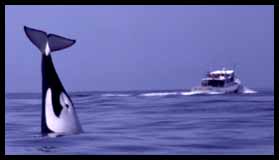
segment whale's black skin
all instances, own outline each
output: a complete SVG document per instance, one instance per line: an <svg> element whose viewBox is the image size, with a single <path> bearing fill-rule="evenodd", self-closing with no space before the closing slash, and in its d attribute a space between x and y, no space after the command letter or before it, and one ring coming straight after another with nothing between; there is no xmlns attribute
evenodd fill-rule
<svg viewBox="0 0 279 160"><path fill-rule="evenodd" d="M46 122L46 95L47 92L50 88L51 94L51 102L54 114L59 119L63 108L61 104L60 96L65 95L70 103L71 107L73 107L73 103L68 94L64 88L60 80L53 64L52 58L50 53L56 51L72 46L76 41L74 40L63 37L53 34L47 34L46 32L31 28L24 26L24 30L27 36L32 43L39 49L42 54L41 66L42 80L42 104L41 127L41 135L47 135L50 133L55 133L55 131L51 130L48 126ZM64 103L64 107L69 108L68 103ZM76 123L72 125L77 125Z"/></svg>
<svg viewBox="0 0 279 160"><path fill-rule="evenodd" d="M52 92L52 100L54 112L57 117L59 117L62 110L62 107L59 101L59 97L62 92L67 95L67 96L71 102L73 105L73 103L63 86L57 74L54 66L52 60L51 55L46 56L45 54L42 54L42 61L41 65L42 71L41 69L42 75L42 113L41 128L41 132L44 136L45 135L49 133L55 133L50 129L48 128L46 124L45 113L45 100L47 89L51 88Z"/></svg>

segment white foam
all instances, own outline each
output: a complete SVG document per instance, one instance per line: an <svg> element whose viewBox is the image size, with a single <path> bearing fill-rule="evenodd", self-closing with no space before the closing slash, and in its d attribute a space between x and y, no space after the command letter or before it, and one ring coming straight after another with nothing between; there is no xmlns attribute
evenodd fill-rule
<svg viewBox="0 0 279 160"><path fill-rule="evenodd" d="M209 92L206 93L212 95L224 94L226 93L222 92L209 91Z"/></svg>
<svg viewBox="0 0 279 160"><path fill-rule="evenodd" d="M199 90L195 91L181 92L180 94L185 96L198 95L202 94L209 95L214 95L225 94L227 93L214 91L203 90L205 91ZM243 94L253 94L258 92L256 91L255 91L246 87L245 86L241 92Z"/></svg>
<svg viewBox="0 0 279 160"><path fill-rule="evenodd" d="M148 93L144 93L139 95L142 96L149 96L147 97L152 96L164 96L173 95L177 95L180 93L176 92L152 92Z"/></svg>
<svg viewBox="0 0 279 160"><path fill-rule="evenodd" d="M189 96L199 94L203 94L203 92L201 91L189 91L187 92L181 92L180 94L185 96Z"/></svg>
<svg viewBox="0 0 279 160"><path fill-rule="evenodd" d="M153 92L140 94L139 96L145 96L149 97L156 96L162 96L177 95L189 96L194 95L204 94L213 95L220 94L224 94L223 92L207 91L186 91L184 92Z"/></svg>
<svg viewBox="0 0 279 160"><path fill-rule="evenodd" d="M250 89L246 87L244 87L242 93L247 94L252 94L257 93L257 91Z"/></svg>
<svg viewBox="0 0 279 160"><path fill-rule="evenodd" d="M223 92L208 91L190 91L186 92L182 92L179 94L186 96L196 95L205 94L211 95L224 94Z"/></svg>

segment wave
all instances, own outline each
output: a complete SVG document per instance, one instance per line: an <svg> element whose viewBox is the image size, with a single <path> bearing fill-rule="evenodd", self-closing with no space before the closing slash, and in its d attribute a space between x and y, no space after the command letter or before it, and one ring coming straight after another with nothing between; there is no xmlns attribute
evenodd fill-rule
<svg viewBox="0 0 279 160"><path fill-rule="evenodd" d="M39 99L13 99L12 101L11 99L9 103L16 105L37 105L41 104L41 100Z"/></svg>
<svg viewBox="0 0 279 160"><path fill-rule="evenodd" d="M148 96L146 97L153 96L164 96L175 95L179 95L179 92L152 92L148 93L143 93L138 96Z"/></svg>
<svg viewBox="0 0 279 160"><path fill-rule="evenodd" d="M101 96L106 97L126 97L131 95L129 94L120 94L119 92L119 94L105 93L106 94L102 94Z"/></svg>
<svg viewBox="0 0 279 160"><path fill-rule="evenodd" d="M181 95L189 96L194 95L215 95L226 94L225 92L209 91L189 91L187 92L181 92ZM242 91L241 90L240 94L253 94L257 93L257 91L250 89L246 87L244 87Z"/></svg>
<svg viewBox="0 0 279 160"><path fill-rule="evenodd" d="M185 96L200 95L210 95L225 94L222 92L206 91L185 91L183 92L153 92L140 94L139 96L144 96L148 97L157 96L164 96L179 95Z"/></svg>
<svg viewBox="0 0 279 160"><path fill-rule="evenodd" d="M244 87L242 93L245 94L252 94L257 93L257 91L250 89L246 87Z"/></svg>
<svg viewBox="0 0 279 160"><path fill-rule="evenodd" d="M189 91L187 92L181 92L181 95L187 96L196 95L212 95L225 94L222 92L208 91Z"/></svg>
<svg viewBox="0 0 279 160"><path fill-rule="evenodd" d="M181 91L165 92L157 92L143 93L138 96L145 96L149 97L154 96L162 96L179 95L185 96L200 95L217 95L226 94L225 92L211 91L205 91L207 90L201 91L198 90L194 91ZM242 91L241 90L240 94L253 94L258 92L256 91L255 91L246 87L244 87Z"/></svg>

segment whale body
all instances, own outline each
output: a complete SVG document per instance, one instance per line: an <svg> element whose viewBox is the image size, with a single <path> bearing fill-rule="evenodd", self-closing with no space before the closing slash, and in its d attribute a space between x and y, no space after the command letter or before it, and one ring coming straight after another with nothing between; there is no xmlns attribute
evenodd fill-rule
<svg viewBox="0 0 279 160"><path fill-rule="evenodd" d="M41 68L42 76L42 101L41 124L41 133L43 136L48 135L54 135L56 136L61 135L76 134L82 132L82 129L72 101L69 95L66 91L61 82L58 76L52 61L51 53L57 51L67 48L73 45L77 41L70 39L58 35L52 34L47 34L46 32L28 27L24 26L24 30L29 40L39 49L42 54Z"/></svg>

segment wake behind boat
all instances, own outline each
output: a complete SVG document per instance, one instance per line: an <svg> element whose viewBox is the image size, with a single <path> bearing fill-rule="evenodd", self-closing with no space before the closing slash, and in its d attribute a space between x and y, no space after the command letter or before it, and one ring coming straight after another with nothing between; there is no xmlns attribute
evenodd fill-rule
<svg viewBox="0 0 279 160"><path fill-rule="evenodd" d="M243 91L243 86L239 78L235 76L235 74L234 70L227 70L224 68L221 70L216 70L208 73L206 78L203 78L201 82L201 86L192 88L191 90L192 92L207 93L217 93L215 94L222 93L242 93Z"/></svg>

